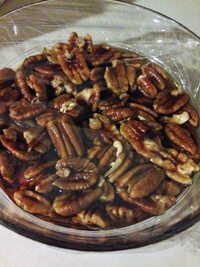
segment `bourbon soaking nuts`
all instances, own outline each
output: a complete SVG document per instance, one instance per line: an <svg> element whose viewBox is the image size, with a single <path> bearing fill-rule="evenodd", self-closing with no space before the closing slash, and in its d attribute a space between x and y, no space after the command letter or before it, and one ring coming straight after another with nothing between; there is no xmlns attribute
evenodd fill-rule
<svg viewBox="0 0 200 267"><path fill-rule="evenodd" d="M200 157L195 132L199 122L198 112L191 106L189 95L180 88L176 86L172 79L161 66L136 53L126 53L110 46L106 43L94 45L91 36L86 34L83 38L73 31L66 43L56 43L51 49L45 48L41 54L28 56L16 71L6 67L0 71L0 186L20 208L44 220L65 226L83 229L112 229L134 224L153 216L162 214L176 203L178 197L185 187L192 184L194 174L200 170L198 164Z"/></svg>

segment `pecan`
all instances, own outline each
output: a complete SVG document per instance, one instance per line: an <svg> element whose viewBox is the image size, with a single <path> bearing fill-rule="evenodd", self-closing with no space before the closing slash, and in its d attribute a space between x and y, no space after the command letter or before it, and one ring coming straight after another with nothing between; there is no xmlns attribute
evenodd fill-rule
<svg viewBox="0 0 200 267"><path fill-rule="evenodd" d="M46 110L46 106L44 104L35 102L32 103L28 102L17 101L11 105L9 109L10 113L9 116L14 119L19 120L23 120L27 119L32 118L40 114Z"/></svg>
<svg viewBox="0 0 200 267"><path fill-rule="evenodd" d="M198 149L188 132L187 132L182 128L178 125L173 123L168 123L165 127L165 133L169 139L171 141L177 145L179 147L185 150L190 152L192 154L196 154L198 153Z"/></svg>
<svg viewBox="0 0 200 267"><path fill-rule="evenodd" d="M57 55L58 61L63 71L67 76L71 82L77 85L81 84L89 79L89 75L90 71L88 67L85 59L83 55L84 54L82 54L78 52L78 48L74 48L71 52L72 54L72 58L70 58L70 60L67 59L65 53L66 51L63 52L63 54L59 54Z"/></svg>
<svg viewBox="0 0 200 267"><path fill-rule="evenodd" d="M51 144L52 144L50 139L43 127L37 126L38 127L33 127L28 129L23 132L23 135L25 139L28 146L27 152L36 150L37 151L41 153L45 153L50 150Z"/></svg>
<svg viewBox="0 0 200 267"><path fill-rule="evenodd" d="M47 65L37 65L39 66L35 66L34 69L34 74L38 77L43 78L41 79L46 78L48 80L50 80L55 73L56 71L57 73L58 69L52 65L53 66Z"/></svg>
<svg viewBox="0 0 200 267"><path fill-rule="evenodd" d="M110 47L107 43L103 43L94 47L94 48L90 54L89 53L88 59L89 63L93 66L99 66L103 64L107 61L112 57L114 53L114 49Z"/></svg>
<svg viewBox="0 0 200 267"><path fill-rule="evenodd" d="M181 193L181 188L180 184L179 184L176 182L172 180L173 181L164 181L164 183L163 190L162 190L164 195L170 195L168 196L172 195L175 196L179 195L180 191Z"/></svg>
<svg viewBox="0 0 200 267"><path fill-rule="evenodd" d="M40 156L40 153L36 151L33 151L29 152L20 148L20 144L16 142L12 141L8 139L3 135L0 135L0 141L5 148L13 155L21 160L26 161L33 161L37 160Z"/></svg>
<svg viewBox="0 0 200 267"><path fill-rule="evenodd" d="M5 107L9 107L12 103L17 101L19 99L20 95L19 91L17 89L10 86L8 87L6 87L0 90L0 101L1 105L4 105ZM3 114L2 112L1 114Z"/></svg>
<svg viewBox="0 0 200 267"><path fill-rule="evenodd" d="M52 174L50 175L46 178L36 183L35 190L36 192L44 194L50 193L53 189L53 184L56 179L58 179L58 176L56 174Z"/></svg>
<svg viewBox="0 0 200 267"><path fill-rule="evenodd" d="M132 120L133 121L128 121L124 123L120 126L120 132L123 137L128 141L136 152L146 158L153 158L155 155L151 148L147 146L146 140L152 141L156 143L160 144L160 140L158 136L150 130L150 128L146 126L142 123L138 121Z"/></svg>
<svg viewBox="0 0 200 267"><path fill-rule="evenodd" d="M98 85L96 84L94 84L93 88L86 88L77 94L75 98L76 98L77 102L84 106L86 105L88 107L94 112L96 111L99 103L100 95L100 89Z"/></svg>
<svg viewBox="0 0 200 267"><path fill-rule="evenodd" d="M76 32L72 32L69 37L68 42L68 46L69 50L71 50L75 47L78 47L79 49L83 49L87 51L89 54L93 49L93 44L91 36L88 34L87 34L83 37L79 37L77 33Z"/></svg>
<svg viewBox="0 0 200 267"><path fill-rule="evenodd" d="M189 101L189 96L187 93L183 93L182 90L176 89L178 90L170 90L166 89L158 93L154 102L153 103L153 107L156 112L163 114L169 114L173 113L177 111Z"/></svg>
<svg viewBox="0 0 200 267"><path fill-rule="evenodd" d="M46 62L47 57L45 53L40 54L27 57L24 61L22 66L26 68L27 69L32 69L39 64L44 63L42 62Z"/></svg>
<svg viewBox="0 0 200 267"><path fill-rule="evenodd" d="M29 87L26 81L26 78L28 74L26 69L23 67L19 68L16 72L15 79L15 83L17 87L17 89L18 87L21 93L24 97L26 99L29 101L30 101L34 98L33 97L30 92Z"/></svg>
<svg viewBox="0 0 200 267"><path fill-rule="evenodd" d="M47 94L46 85L38 78L33 74L32 74L28 76L27 81L28 86L35 91L36 97L33 98L34 101L47 102L48 99Z"/></svg>
<svg viewBox="0 0 200 267"><path fill-rule="evenodd" d="M101 101L98 106L98 110L99 109L102 111L112 108L114 109L115 108L123 108L125 105L130 96L128 95L130 94L123 93L119 95L115 94L113 94L105 100Z"/></svg>
<svg viewBox="0 0 200 267"><path fill-rule="evenodd" d="M160 119L160 121L166 124L169 123L174 123L180 125L186 123L189 119L190 118L188 112L184 111L180 112L179 112L172 114L174 115L168 116L162 116Z"/></svg>
<svg viewBox="0 0 200 267"><path fill-rule="evenodd" d="M197 112L190 104L187 104L183 106L182 109L183 113L185 112L189 114L189 121L188 119L189 124L193 126L193 127L197 127L198 125L199 120L199 116Z"/></svg>
<svg viewBox="0 0 200 267"><path fill-rule="evenodd" d="M51 110L53 111L48 111L44 113L39 115L35 118L38 125L42 127L45 127L48 122L54 120L55 120L56 117L58 117L58 114L56 110Z"/></svg>
<svg viewBox="0 0 200 267"><path fill-rule="evenodd" d="M85 112L84 108L80 105L79 105L78 101L74 98L70 98L70 99L65 101L65 102L62 103L62 105L59 110L62 113L67 114L74 118L78 118L79 120L85 113Z"/></svg>
<svg viewBox="0 0 200 267"><path fill-rule="evenodd" d="M10 155L5 151L0 151L0 173L3 179L8 182L12 182L17 178L14 175L16 170L17 164L16 158L11 155Z"/></svg>
<svg viewBox="0 0 200 267"><path fill-rule="evenodd" d="M98 175L98 170L94 164L88 160L86 159L82 159L78 157L67 157L69 158L62 159L57 162L56 167L57 171L57 175L62 177L57 179L53 184L63 190L72 191L78 191L87 189L94 185L98 180L99 176Z"/></svg>
<svg viewBox="0 0 200 267"><path fill-rule="evenodd" d="M108 178L108 181L112 183L116 181L116 179L126 171L131 165L133 160L134 154L129 145L128 144L128 143L118 141L114 141L113 143L113 147L114 147L117 149L116 154L116 160L111 163L110 164L111 168L103 175Z"/></svg>
<svg viewBox="0 0 200 267"><path fill-rule="evenodd" d="M161 76L165 83L167 83L167 82L169 79L168 75L166 73L161 66L160 66L156 64L151 62L152 63L150 63L146 65L153 69Z"/></svg>
<svg viewBox="0 0 200 267"><path fill-rule="evenodd" d="M129 108L112 108L105 110L101 113L110 119L111 121L116 122L121 122L129 120L131 120L134 114L134 111Z"/></svg>
<svg viewBox="0 0 200 267"><path fill-rule="evenodd" d="M72 221L76 224L87 225L94 225L98 226L102 228L105 228L109 226L110 224L108 219L107 218L105 213L102 209L98 208L94 208L92 209L80 211L76 216L72 217Z"/></svg>
<svg viewBox="0 0 200 267"><path fill-rule="evenodd" d="M162 169L156 168L150 164L144 164L146 165L141 165L133 168L126 172L120 177L117 179L116 183L117 189L127 188L128 195L132 198L140 198L148 196L148 195L156 190L161 182L164 180L165 176L164 172Z"/></svg>
<svg viewBox="0 0 200 267"><path fill-rule="evenodd" d="M57 196L54 200L53 203L53 208L57 214L64 216L71 216L80 212L86 209L95 201L100 197L102 193L102 189L99 187L97 187L94 189L85 190L84 192L80 193L65 194Z"/></svg>
<svg viewBox="0 0 200 267"><path fill-rule="evenodd" d="M78 155L79 156L83 155L84 150L83 147L83 143L79 128L75 125L70 116L66 114L66 115L61 116L58 120L49 121L46 125L48 132L53 143L56 149L58 154L61 158L65 158L69 155L74 156Z"/></svg>
<svg viewBox="0 0 200 267"><path fill-rule="evenodd" d="M139 217L142 213L141 209L137 208L138 207L132 208L128 208L124 206L118 206L111 204L107 204L105 209L110 218L114 221L131 222L135 219Z"/></svg>
<svg viewBox="0 0 200 267"><path fill-rule="evenodd" d="M99 199L100 201L105 202L112 202L115 198L115 191L114 187L110 182L105 180L106 179L101 176L100 177L100 181L99 179L98 186L100 186L102 189L102 194Z"/></svg>
<svg viewBox="0 0 200 267"><path fill-rule="evenodd" d="M165 88L165 83L161 75L154 69L149 66L143 66L141 67L142 73L142 74L148 78L154 85L157 89L162 90Z"/></svg>
<svg viewBox="0 0 200 267"><path fill-rule="evenodd" d="M90 80L94 83L98 82L100 80L104 79L105 67L93 67L95 68L91 69L90 74Z"/></svg>
<svg viewBox="0 0 200 267"><path fill-rule="evenodd" d="M9 68L4 68L0 70L0 89L4 88L13 84L15 79L15 71L13 69Z"/></svg>
<svg viewBox="0 0 200 267"><path fill-rule="evenodd" d="M33 214L39 214L52 217L51 216L52 212L51 208L51 204L48 200L38 193L28 190L23 190L15 192L13 197L16 204L26 211Z"/></svg>
<svg viewBox="0 0 200 267"><path fill-rule="evenodd" d="M148 77L144 75L140 75L137 79L137 83L139 87L139 89L142 93L145 96L149 98L155 98L157 95L157 89L154 85L148 78Z"/></svg>
<svg viewBox="0 0 200 267"><path fill-rule="evenodd" d="M53 78L51 82L52 87L55 89L55 96L58 96L64 92L74 95L78 94L77 93L77 89L76 86L72 83L66 75L61 73L62 74L57 74L53 75Z"/></svg>
<svg viewBox="0 0 200 267"><path fill-rule="evenodd" d="M89 139L92 140L94 145L101 145L105 144L112 145L113 141L121 139L121 137L117 128L114 124L112 124L110 120L105 116L97 113L93 113L93 118L90 118L89 123L88 125L85 121L83 124L83 126L84 132Z"/></svg>

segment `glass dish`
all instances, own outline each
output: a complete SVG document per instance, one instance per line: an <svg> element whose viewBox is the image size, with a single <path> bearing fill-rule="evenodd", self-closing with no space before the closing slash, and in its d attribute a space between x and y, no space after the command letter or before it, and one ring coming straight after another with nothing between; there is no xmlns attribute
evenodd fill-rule
<svg viewBox="0 0 200 267"><path fill-rule="evenodd" d="M200 99L200 39L189 30L169 18L148 9L121 1L103 0L62 1L50 0L27 6L12 12L0 18L0 45L1 57L0 68L7 67L15 68L21 64L26 57L42 51L44 47L50 47L58 42L65 42L71 32L76 31L81 37L87 33L91 35L94 43L101 43L106 42L112 46L140 53L163 65L181 87L190 94L193 106L199 111ZM1 224L16 232L33 239L51 245L75 250L108 251L143 247L172 237L194 225L200 218L200 199L199 195L200 181L200 172L194 176L194 183L181 195L176 205L171 208L163 215L153 217L135 225L112 230L90 231L66 228L61 226L57 226L39 219L25 212L15 205L1 189L0 193L0 220ZM200 131L198 127L198 147L200 144Z"/></svg>

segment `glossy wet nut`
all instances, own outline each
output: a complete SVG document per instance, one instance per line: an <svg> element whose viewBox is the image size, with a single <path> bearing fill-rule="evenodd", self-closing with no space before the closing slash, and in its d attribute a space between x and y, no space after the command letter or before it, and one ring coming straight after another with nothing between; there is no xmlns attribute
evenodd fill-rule
<svg viewBox="0 0 200 267"><path fill-rule="evenodd" d="M105 110L101 113L112 120L110 121L117 122L123 122L125 120L129 120L133 117L134 113L134 111L128 108L112 108Z"/></svg>
<svg viewBox="0 0 200 267"><path fill-rule="evenodd" d="M95 225L99 227L104 228L108 227L110 224L110 223L105 213L102 209L98 208L92 208L94 209L85 210L81 212L79 212L76 216L72 217L72 221L76 224L87 225Z"/></svg>
<svg viewBox="0 0 200 267"><path fill-rule="evenodd" d="M12 183L16 178L15 174L17 166L17 163L16 158L15 158L11 155L10 155L4 151L0 151L0 173L2 178L9 183Z"/></svg>
<svg viewBox="0 0 200 267"><path fill-rule="evenodd" d="M165 127L165 132L167 136L170 140L171 141L181 148L193 154L197 153L197 147L188 132L187 133L184 129L177 125L173 123L168 123Z"/></svg>
<svg viewBox="0 0 200 267"><path fill-rule="evenodd" d="M189 114L189 121L188 121L190 125L194 126L192 127L197 127L199 123L199 116L197 112L190 104L187 104L182 107L183 112L185 112Z"/></svg>
<svg viewBox="0 0 200 267"><path fill-rule="evenodd" d="M179 125L186 123L189 119L190 117L188 113L189 112L184 111L179 113L174 114L170 117L166 116L162 116L160 119L162 122L167 123L175 123Z"/></svg>
<svg viewBox="0 0 200 267"><path fill-rule="evenodd" d="M32 74L28 76L27 81L28 86L35 91L35 94L34 101L38 100L38 101L42 102L46 102L48 100L46 86L44 83L33 74Z"/></svg>
<svg viewBox="0 0 200 267"><path fill-rule="evenodd" d="M103 176L100 176L98 183L98 186L102 188L102 194L99 199L102 202L113 202L115 198L115 189L113 185L114 184L112 184L106 180Z"/></svg>
<svg viewBox="0 0 200 267"><path fill-rule="evenodd" d="M160 92L159 92L153 104L153 107L156 112L163 114L169 114L173 113L177 111L189 101L189 95L186 93L181 92L183 91L177 90L173 90L171 91L167 89L164 90Z"/></svg>
<svg viewBox="0 0 200 267"><path fill-rule="evenodd" d="M6 87L0 90L0 101L2 106L2 104L5 105L7 107L8 107L14 102L18 100L20 96L20 94L19 90L10 86L9 86L7 87Z"/></svg>
<svg viewBox="0 0 200 267"><path fill-rule="evenodd" d="M109 97L99 103L98 108L99 109L102 111L112 108L123 108L130 97L130 95L126 93L123 93L119 95L115 94L113 94Z"/></svg>
<svg viewBox="0 0 200 267"><path fill-rule="evenodd" d="M84 210L89 207L92 203L100 197L102 193L102 189L99 187L96 188L91 190L84 191L83 193L77 194L74 193L70 194L65 194L57 196L54 200L53 204L53 208L55 212L62 216L71 216L80 212Z"/></svg>
<svg viewBox="0 0 200 267"><path fill-rule="evenodd" d="M53 189L53 184L56 179L58 179L58 176L55 174L51 174L51 175L44 179L38 182L35 187L35 191L39 193L44 194L50 193Z"/></svg>
<svg viewBox="0 0 200 267"><path fill-rule="evenodd" d="M33 214L39 214L49 216L51 213L51 206L50 202L41 195L32 191L28 190L21 190L23 191L18 191L14 193L13 197L16 204L26 211Z"/></svg>
<svg viewBox="0 0 200 267"><path fill-rule="evenodd" d="M163 79L157 71L149 66L143 66L141 67L142 73L142 74L146 76L155 86L157 89L162 90L165 88L165 83Z"/></svg>
<svg viewBox="0 0 200 267"><path fill-rule="evenodd" d="M75 95L77 94L77 90L76 86L72 83L66 75L61 73L62 74L57 74L53 75L53 79L51 80L51 84L52 86L55 90L55 96L58 96L64 92L66 92L70 94Z"/></svg>
<svg viewBox="0 0 200 267"><path fill-rule="evenodd" d="M95 67L95 66L99 66L108 60L112 57L114 53L114 49L110 47L107 43L103 43L94 47L94 48L90 54L89 53L88 59L90 64Z"/></svg>
<svg viewBox="0 0 200 267"><path fill-rule="evenodd" d="M137 83L139 87L139 89L142 93L145 96L149 98L155 98L157 95L157 89L154 85L146 76L142 75L140 75L137 79Z"/></svg>
<svg viewBox="0 0 200 267"><path fill-rule="evenodd" d="M1 89L8 86L13 84L15 79L15 71L13 69L9 68L4 68L0 70L0 89Z"/></svg>
<svg viewBox="0 0 200 267"><path fill-rule="evenodd" d="M117 221L129 222L129 223L140 216L142 212L140 209L136 208L128 208L124 206L119 206L111 204L107 204L105 209L109 216L112 220Z"/></svg>
<svg viewBox="0 0 200 267"><path fill-rule="evenodd" d="M10 113L9 116L14 119L19 120L23 120L35 117L36 116L37 116L46 110L46 106L44 104L40 103L34 103L17 101L11 105L9 109Z"/></svg>

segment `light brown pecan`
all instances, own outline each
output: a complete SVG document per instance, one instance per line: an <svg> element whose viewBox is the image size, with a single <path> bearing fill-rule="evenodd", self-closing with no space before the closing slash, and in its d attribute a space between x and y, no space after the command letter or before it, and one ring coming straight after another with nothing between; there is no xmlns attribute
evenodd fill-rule
<svg viewBox="0 0 200 267"><path fill-rule="evenodd" d="M114 221L115 221L130 222L128 223L135 221L133 220L137 218L142 215L142 210L136 207L134 208L128 208L124 206L119 206L111 204L107 204L105 209L110 218Z"/></svg>
<svg viewBox="0 0 200 267"><path fill-rule="evenodd" d="M94 208L92 209L86 210L79 212L76 216L72 217L72 221L76 224L87 225L95 225L101 228L105 228L109 226L111 224L106 216L105 212L100 208Z"/></svg>
<svg viewBox="0 0 200 267"><path fill-rule="evenodd" d="M164 181L163 190L162 190L164 195L170 195L168 196L172 195L175 196L179 195L180 191L181 193L181 188L180 184L179 184L176 182L172 180L170 181Z"/></svg>
<svg viewBox="0 0 200 267"><path fill-rule="evenodd" d="M55 120L56 117L58 117L58 112L55 110L51 110L53 111L48 111L39 115L35 118L38 125L42 127L45 127L48 122L54 120Z"/></svg>
<svg viewBox="0 0 200 267"><path fill-rule="evenodd" d="M15 79L15 71L13 69L9 68L4 68L0 70L0 89L4 88L13 84Z"/></svg>
<svg viewBox="0 0 200 267"><path fill-rule="evenodd" d="M112 67L108 66L106 69L104 76L108 89L110 89L113 93L117 94L126 93L129 89L129 82L127 78L126 72L126 68L122 61L117 60L113 60L115 61L112 61Z"/></svg>
<svg viewBox="0 0 200 267"><path fill-rule="evenodd" d="M110 163L111 168L110 166L109 170L104 174L104 177L107 177L108 181L112 183L116 181L116 179L122 175L133 163L133 160L134 154L129 144L123 141L114 141L113 143L113 147L117 149L115 159L112 163Z"/></svg>
<svg viewBox="0 0 200 267"><path fill-rule="evenodd" d="M56 174L61 177L58 178L53 184L57 187L63 190L70 191L76 191L85 190L93 186L98 180L99 179L98 170L94 164L86 159L82 159L78 157L70 157L59 160L56 165L57 172Z"/></svg>
<svg viewBox="0 0 200 267"><path fill-rule="evenodd" d="M24 101L25 102L19 101L17 101L11 105L9 109L10 113L9 116L14 119L19 120L23 120L27 119L32 118L40 114L46 110L46 106L44 104L35 102L32 103Z"/></svg>
<svg viewBox="0 0 200 267"><path fill-rule="evenodd" d="M173 113L177 111L189 101L189 96L187 93L183 93L183 91L178 89L176 90L170 90L166 89L160 92L159 92L153 104L153 107L155 111L161 114L169 114Z"/></svg>
<svg viewBox="0 0 200 267"><path fill-rule="evenodd" d="M93 67L95 68L91 69L90 74L90 80L94 83L98 82L100 80L104 79L105 67L101 66L103 67Z"/></svg>
<svg viewBox="0 0 200 267"><path fill-rule="evenodd" d="M112 96L106 98L106 100L103 100L99 103L98 108L99 109L102 111L112 108L123 108L128 100L130 96L129 94L123 93L119 95L115 94L110 95Z"/></svg>
<svg viewBox="0 0 200 267"><path fill-rule="evenodd" d="M190 104L187 104L183 106L181 110L184 112L188 113L189 115L189 121L188 119L189 124L193 126L193 127L197 127L199 123L199 116L197 112Z"/></svg>
<svg viewBox="0 0 200 267"><path fill-rule="evenodd" d="M120 132L123 137L128 141L136 152L146 158L153 158L155 155L152 148L146 144L149 142L151 142L151 140L155 143L160 144L161 142L159 138L156 134L152 132L150 128L145 125L141 122L135 120L131 120L131 121L124 122L120 127Z"/></svg>
<svg viewBox="0 0 200 267"><path fill-rule="evenodd" d="M35 151L34 150L44 154L45 153L47 153L50 149L52 143L48 135L47 134L47 130L42 127L38 126L27 129L23 133L23 135L25 139L28 146L27 150L29 151L27 152L33 151Z"/></svg>
<svg viewBox="0 0 200 267"><path fill-rule="evenodd" d="M131 198L140 198L148 196L148 195L156 190L161 182L164 180L165 176L164 172L161 168L156 168L150 164L144 164L146 165L141 165L133 168L126 172L120 177L117 179L116 183L117 189L121 189L126 188L128 193Z"/></svg>
<svg viewBox="0 0 200 267"><path fill-rule="evenodd" d="M191 137L188 132L178 125L174 123L168 123L165 127L165 133L171 142L175 143L177 146L191 153L192 154L196 154L198 153L198 149L196 145Z"/></svg>
<svg viewBox="0 0 200 267"><path fill-rule="evenodd" d="M177 111L179 112L172 114L174 115L168 116L164 116L160 117L160 121L166 124L169 123L174 123L180 125L185 123L189 120L190 116L189 116L188 112L184 111Z"/></svg>
<svg viewBox="0 0 200 267"><path fill-rule="evenodd" d="M26 211L33 214L39 214L51 217L53 213L51 207L52 209L51 204L48 200L38 193L28 190L23 190L15 192L13 197L16 204Z"/></svg>
<svg viewBox="0 0 200 267"><path fill-rule="evenodd" d="M94 48L90 54L89 53L88 59L89 63L93 66L99 66L103 64L107 61L112 57L114 53L114 49L110 47L107 43L103 43L94 47Z"/></svg>
<svg viewBox="0 0 200 267"><path fill-rule="evenodd" d="M77 89L76 87L69 79L64 73L57 73L59 74L54 74L51 83L52 86L55 90L55 96L58 96L64 92L74 95L78 94L77 93Z"/></svg>
<svg viewBox="0 0 200 267"><path fill-rule="evenodd" d="M95 187L97 188L86 190L81 193L76 193L66 194L60 195L55 198L53 202L53 208L55 212L62 216L71 216L77 214L82 211L86 209L95 201L100 197L102 193L102 189L99 187Z"/></svg>
<svg viewBox="0 0 200 267"><path fill-rule="evenodd" d="M91 36L88 34L87 34L83 37L79 37L77 33L76 32L72 32L69 37L68 42L68 46L69 50L73 50L73 48L78 47L80 50L83 49L87 51L89 54L93 49L93 42Z"/></svg>
<svg viewBox="0 0 200 267"><path fill-rule="evenodd" d="M79 156L83 155L84 150L83 145L82 137L80 133L80 129L76 126L70 116L66 114L53 121L49 121L46 125L49 135L55 147L58 154L61 158L65 158L68 156L74 156L78 155Z"/></svg>
<svg viewBox="0 0 200 267"><path fill-rule="evenodd" d="M53 189L53 184L56 179L58 179L58 176L56 174L52 174L50 175L46 178L36 183L35 190L35 191L39 193L44 194L50 193Z"/></svg>

